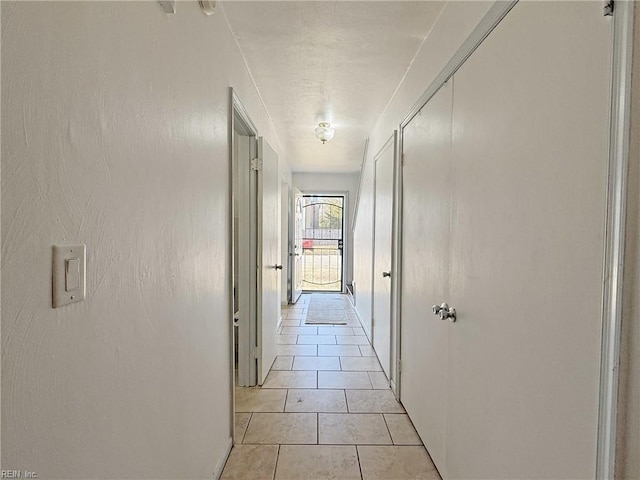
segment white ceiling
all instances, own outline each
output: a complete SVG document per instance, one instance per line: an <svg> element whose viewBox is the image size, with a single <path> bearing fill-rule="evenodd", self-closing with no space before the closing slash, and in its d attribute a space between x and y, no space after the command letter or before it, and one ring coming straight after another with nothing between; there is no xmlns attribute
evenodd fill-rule
<svg viewBox="0 0 640 480"><path fill-rule="evenodd" d="M441 1L337 1L232 1L224 3L223 8L277 132L280 141L287 150L289 162L294 172L352 172L360 169L365 140L389 101L444 5ZM328 121L336 129L334 140L323 145L315 138L314 131L320 121Z"/></svg>

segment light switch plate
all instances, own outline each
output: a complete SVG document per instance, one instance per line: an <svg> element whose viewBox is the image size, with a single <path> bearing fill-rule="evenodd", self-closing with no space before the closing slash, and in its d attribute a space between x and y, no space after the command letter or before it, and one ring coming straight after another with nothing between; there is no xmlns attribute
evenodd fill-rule
<svg viewBox="0 0 640 480"><path fill-rule="evenodd" d="M69 304L78 302L84 300L86 295L86 246L82 244L78 245L65 245L61 246L57 245L53 245L52 292L53 309Z"/></svg>

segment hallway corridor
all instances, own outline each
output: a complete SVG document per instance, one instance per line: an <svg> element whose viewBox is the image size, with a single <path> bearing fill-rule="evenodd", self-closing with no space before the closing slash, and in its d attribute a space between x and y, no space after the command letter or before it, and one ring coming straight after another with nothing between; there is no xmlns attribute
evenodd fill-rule
<svg viewBox="0 0 640 480"><path fill-rule="evenodd" d="M360 479L369 480L436 479L440 478L401 404L396 401L376 356L350 305L346 309L346 325L305 325L311 297L316 305L323 302L327 305L327 319L334 305L346 297L340 295L304 294L296 304L283 309L283 322L278 334L278 356L262 388L236 388L236 433L235 444L222 475L221 479Z"/></svg>

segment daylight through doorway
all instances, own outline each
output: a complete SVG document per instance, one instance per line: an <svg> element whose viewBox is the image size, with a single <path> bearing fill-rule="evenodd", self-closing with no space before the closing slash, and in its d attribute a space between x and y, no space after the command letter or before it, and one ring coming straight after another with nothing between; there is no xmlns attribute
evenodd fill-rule
<svg viewBox="0 0 640 480"><path fill-rule="evenodd" d="M303 291L343 292L343 229L344 195L303 195L304 222L303 239Z"/></svg>

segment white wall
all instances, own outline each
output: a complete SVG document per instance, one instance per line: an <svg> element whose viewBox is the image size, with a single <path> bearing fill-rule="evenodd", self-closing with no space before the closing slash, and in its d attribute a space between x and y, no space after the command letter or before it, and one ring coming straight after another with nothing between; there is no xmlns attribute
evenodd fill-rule
<svg viewBox="0 0 640 480"><path fill-rule="evenodd" d="M285 181L281 179L281 200L280 204L281 212L281 244L280 263L283 267L281 271L281 285L280 300L282 305L287 305L289 300L288 289L288 284L290 280L289 263L289 224L290 220L289 215L292 203L290 185Z"/></svg>
<svg viewBox="0 0 640 480"><path fill-rule="evenodd" d="M351 234L351 227L359 178L357 173L350 174L346 173L331 174L325 173L297 173L293 172L293 185L303 193L335 193L348 192L347 215L345 227L345 233L347 236L345 253L347 257L345 273L345 284L351 283L353 279L353 238Z"/></svg>
<svg viewBox="0 0 640 480"><path fill-rule="evenodd" d="M370 329L371 323L372 268L373 216L373 202L374 158L400 124L411 108L424 92L475 27L494 2L483 1L462 1L447 3L413 62L401 84L376 124L370 136L359 207L356 229L354 233L356 248L354 263L354 277L356 281L356 308L365 327Z"/></svg>
<svg viewBox="0 0 640 480"><path fill-rule="evenodd" d="M374 193L375 163L373 159L368 154L362 168L362 175L355 221L352 235L354 239L354 272L355 294L355 307L367 336L371 339L372 320L373 245L374 231Z"/></svg>
<svg viewBox="0 0 640 480"><path fill-rule="evenodd" d="M178 2L176 15L165 15L157 2L2 2L2 468L35 470L41 478L160 478L211 479L231 443L230 260L228 109L230 85L237 91L262 135L286 158L275 137L220 8L211 18L202 14L197 2ZM77 242L87 244L87 298L84 302L53 310L51 306L51 245Z"/></svg>

